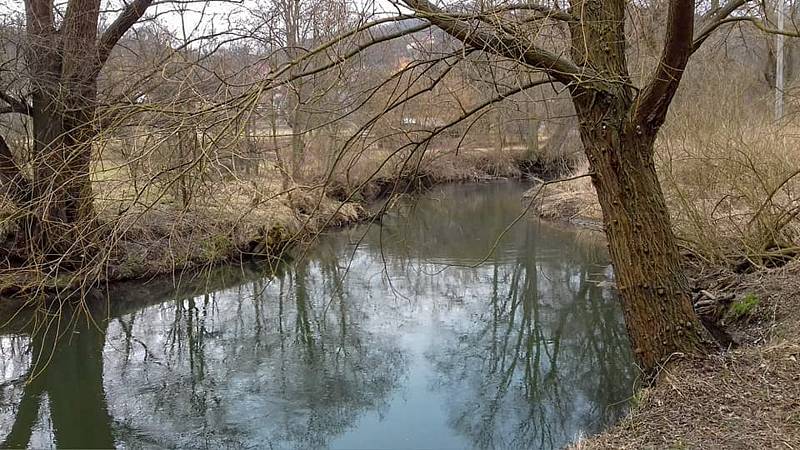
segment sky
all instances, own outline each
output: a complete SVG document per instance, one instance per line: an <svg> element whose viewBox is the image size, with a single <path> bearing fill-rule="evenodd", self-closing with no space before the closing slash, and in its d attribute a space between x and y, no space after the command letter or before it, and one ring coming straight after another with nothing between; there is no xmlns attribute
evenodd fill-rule
<svg viewBox="0 0 800 450"><path fill-rule="evenodd" d="M156 0L148 10L146 17L155 18L158 24L180 39L191 39L211 33L218 33L243 25L254 26L259 19L249 12L261 6L268 7L273 0ZM371 16L397 12L397 7L392 4L394 0L348 0L350 9L366 12ZM22 24L24 20L24 0L0 0L0 23L15 24ZM103 0L101 19L101 26L110 24L116 17L124 3L119 0ZM66 8L67 0L56 0L57 21ZM314 2L324 2L330 0L300 0L307 4Z"/></svg>

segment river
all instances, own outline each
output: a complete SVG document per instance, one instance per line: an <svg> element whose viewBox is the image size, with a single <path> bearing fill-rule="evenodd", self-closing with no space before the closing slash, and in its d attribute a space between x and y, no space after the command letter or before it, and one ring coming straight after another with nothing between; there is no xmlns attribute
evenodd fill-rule
<svg viewBox="0 0 800 450"><path fill-rule="evenodd" d="M522 210L524 185L510 181L485 184L440 186L390 212L381 225L363 226L331 232L284 264L215 269L192 279L127 283L115 287L93 307L93 321L87 326L85 310L65 311L60 321L38 319L36 333L6 330L0 339L0 447L231 448L325 448L348 449L418 448L558 448L578 437L602 430L625 413L636 375L617 299L608 282L614 275L599 243L527 218L504 231Z"/></svg>

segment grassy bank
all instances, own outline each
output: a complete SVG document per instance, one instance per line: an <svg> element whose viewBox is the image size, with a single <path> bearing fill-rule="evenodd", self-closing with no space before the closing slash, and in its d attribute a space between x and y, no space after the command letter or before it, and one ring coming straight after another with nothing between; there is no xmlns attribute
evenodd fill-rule
<svg viewBox="0 0 800 450"><path fill-rule="evenodd" d="M525 166L522 151L490 151L486 149L431 153L417 166L405 168L400 164L383 164L389 156L377 155L344 174L325 174L323 168L314 173L313 160L304 176L305 183L282 183L275 167L267 165L254 174L218 177L210 185L194 187L192 201L188 204L182 203L172 184L150 183L139 189L126 171L106 161L95 182L99 223L91 258L80 270L61 273L47 273L45 266L8 263L0 272L0 294L25 298L34 303L39 298L57 291L71 295L82 292L89 287L113 281L140 279L166 274L178 275L225 263L240 263L247 260L279 258L286 249L301 244L309 244L324 230L370 219L381 212L370 207L377 200L395 195L409 194L439 183L478 181L497 178L517 178L523 175L521 167ZM5 229L6 236L11 236L15 230Z"/></svg>

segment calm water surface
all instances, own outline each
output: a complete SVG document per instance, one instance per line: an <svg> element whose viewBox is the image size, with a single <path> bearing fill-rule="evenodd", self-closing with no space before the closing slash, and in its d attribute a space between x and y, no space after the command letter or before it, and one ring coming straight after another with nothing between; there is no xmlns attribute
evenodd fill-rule
<svg viewBox="0 0 800 450"><path fill-rule="evenodd" d="M277 268L221 269L174 290L171 283L129 284L111 294L108 307L99 302L92 327L80 316L55 347L54 332L6 332L0 339L0 447L247 448L321 448L362 449L399 448L553 448L605 427L623 413L635 374L615 294L603 285L612 272L597 246L582 241L574 234L524 220L510 230L490 254L496 239L521 210L523 186L513 183L440 187L386 219L383 226L363 227L328 234L303 258Z"/></svg>

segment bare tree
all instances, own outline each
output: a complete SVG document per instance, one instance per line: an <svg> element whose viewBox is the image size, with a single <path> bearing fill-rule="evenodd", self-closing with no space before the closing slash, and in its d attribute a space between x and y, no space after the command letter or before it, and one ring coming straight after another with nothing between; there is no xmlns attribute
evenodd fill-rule
<svg viewBox="0 0 800 450"><path fill-rule="evenodd" d="M659 61L642 87L637 87L629 72L627 58L626 1L572 0L565 10L558 1L551 6L538 3L486 8L465 12L465 7L443 8L424 0L402 0L404 5L466 46L509 59L543 75L540 83L560 83L569 91L578 119L581 139L590 165L590 175L598 194L628 329L634 351L642 368L649 372L673 353L702 354L713 346L713 341L693 311L679 250L654 165L654 143L690 57L717 27L747 1L734 0L697 18L694 1L672 0L669 4L664 42ZM548 26L566 29L565 39L543 42L538 35ZM699 33L694 30L695 20L704 23Z"/></svg>
<svg viewBox="0 0 800 450"><path fill-rule="evenodd" d="M643 83L631 73L628 21L632 12L658 14L657 4L630 4L622 0L577 0L531 3L460 2L443 8L426 0L399 0L397 17L383 17L342 30L346 9L311 1L277 0L266 7L265 21L269 21L265 61L269 71L248 94L239 80L234 90L227 79L209 84L211 93L199 95L207 104L199 109L218 111L257 106L259 96L270 97L272 138L277 149L277 91L282 94L286 122L291 128L292 165L289 172L297 178L304 163L305 138L332 120L315 110L315 103L332 91L324 73L382 43L438 26L437 36L447 35L448 44L459 43L456 51L444 45L426 61L391 65L380 88L363 88L337 116L343 120L365 104L375 108L345 142L332 164L349 165L342 154L383 122L386 132L356 150L379 147L374 142L400 142L380 166L402 159L400 169L423 163L409 148L427 150L434 136L452 131L457 124L505 100L539 86L552 85L569 94L601 207L633 348L643 369L649 372L672 353L703 354L714 343L695 315L689 297L687 280L654 163L654 144L689 60L714 31L724 23L748 21L764 28L763 22L740 11L749 0L731 0L722 6L679 0L667 2L665 39L646 42L660 54ZM6 106L0 112L21 114L32 117L33 149L29 175L5 143L0 141L0 178L9 196L26 214L26 243L30 253L50 261L68 262L67 268L81 266L94 218L90 177L93 144L98 127L97 77L122 35L142 17L151 0L134 0L100 36L100 0L69 0L62 20L57 20L53 0L27 0L24 32L27 90L0 93ZM443 80L457 63L481 52L491 55L490 64L501 64L509 82L482 90L473 103L464 101L469 96L451 93ZM392 117L403 119L404 105L413 99L434 103L442 99L434 94L448 96L459 108L437 105L450 123L404 129ZM504 109L486 115L499 136L506 136ZM190 64L217 79L224 70L210 69L205 52ZM204 113L172 110L160 114L196 118ZM243 122L250 119L234 111L223 120ZM192 123L185 143L192 144L199 133ZM378 29L393 20L404 27ZM538 147L538 134L529 138L529 147ZM219 125L224 131L241 126Z"/></svg>

